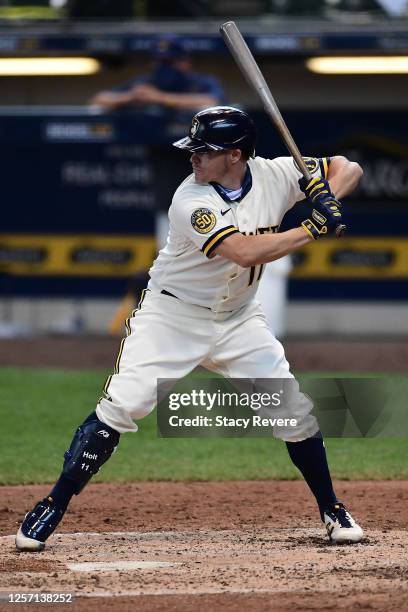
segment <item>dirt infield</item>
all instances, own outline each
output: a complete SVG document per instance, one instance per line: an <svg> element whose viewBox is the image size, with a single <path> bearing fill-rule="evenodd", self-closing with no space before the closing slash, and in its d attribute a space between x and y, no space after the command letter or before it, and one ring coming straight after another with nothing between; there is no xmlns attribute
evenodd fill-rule
<svg viewBox="0 0 408 612"><path fill-rule="evenodd" d="M336 482L338 496L349 502L354 514L365 528L367 536L362 543L352 546L334 546L329 544L317 516L314 504L303 482L259 482L98 484L89 486L72 504L57 534L52 537L44 553L16 553L12 540L17 524L34 502L49 491L44 486L6 487L0 488L0 592L75 592L75 604L67 609L79 610L232 610L309 610L316 609L373 610L408 610L408 482ZM102 562L103 566L77 565ZM10 605L0 604L0 609L11 609ZM32 604L17 609L34 609Z"/></svg>
<svg viewBox="0 0 408 612"><path fill-rule="evenodd" d="M408 610L408 481L368 482L336 482L338 497L346 502L365 530L366 540L355 546L332 546L328 541L307 488L303 482L240 482L206 483L142 483L89 485L79 497L74 499L61 526L42 553L18 553L14 548L14 534L26 511L49 491L45 486L0 487L0 611L14 608L4 601L4 593L75 593L75 603L61 608L82 611L168 611L229 612L279 610ZM289 340L283 343L292 369L329 371L406 372L408 348L405 340L384 341L328 339L319 341ZM75 368L112 367L120 339L101 337L51 337L0 341L0 365ZM20 611L40 609L36 604L13 606ZM56 603L48 609L61 609Z"/></svg>
<svg viewBox="0 0 408 612"><path fill-rule="evenodd" d="M363 339L331 338L315 340L314 338L294 339L289 338L283 341L287 358L293 370L345 371L368 372L406 372L408 361L408 341L404 337L388 339ZM119 348L120 338L104 336L50 336L46 337L0 340L0 366L31 366L40 367L49 366L67 368L112 368Z"/></svg>

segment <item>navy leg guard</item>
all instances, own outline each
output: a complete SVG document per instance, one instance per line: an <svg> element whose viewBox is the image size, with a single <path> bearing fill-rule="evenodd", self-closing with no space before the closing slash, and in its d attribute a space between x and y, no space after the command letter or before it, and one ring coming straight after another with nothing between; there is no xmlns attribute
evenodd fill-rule
<svg viewBox="0 0 408 612"><path fill-rule="evenodd" d="M65 460L63 467L62 475L74 482L77 488L76 495L80 492L92 477L110 457L116 448L119 442L120 434L99 420L95 415L95 419L87 419L76 431L69 449L64 455Z"/></svg>
<svg viewBox="0 0 408 612"><path fill-rule="evenodd" d="M65 510L55 505L50 498L47 498L37 503L33 510L27 514L16 536L15 542L17 550L33 552L43 550L45 546L45 542L59 524L64 514Z"/></svg>

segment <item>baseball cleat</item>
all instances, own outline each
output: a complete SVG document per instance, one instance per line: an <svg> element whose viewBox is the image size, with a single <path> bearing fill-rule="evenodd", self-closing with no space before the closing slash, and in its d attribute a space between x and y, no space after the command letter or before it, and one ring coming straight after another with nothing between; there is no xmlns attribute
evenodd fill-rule
<svg viewBox="0 0 408 612"><path fill-rule="evenodd" d="M37 503L33 510L27 514L21 526L18 531L15 539L15 543L17 550L31 552L42 551L45 547L45 542L55 529L61 520L65 511L54 504L51 497L48 497Z"/></svg>
<svg viewBox="0 0 408 612"><path fill-rule="evenodd" d="M351 515L341 503L337 503L324 512L324 521L330 541L337 544L348 543L355 543L360 542L363 537L363 529L356 523Z"/></svg>

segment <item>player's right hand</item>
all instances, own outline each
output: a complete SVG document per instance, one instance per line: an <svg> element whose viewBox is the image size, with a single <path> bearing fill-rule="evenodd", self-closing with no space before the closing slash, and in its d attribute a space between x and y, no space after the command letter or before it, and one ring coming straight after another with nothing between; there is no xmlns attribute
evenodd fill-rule
<svg viewBox="0 0 408 612"><path fill-rule="evenodd" d="M326 200L335 198L332 192L329 184L327 180L323 178L319 177L314 177L309 180L304 177L301 177L298 182L301 189L305 195L314 205L319 204L323 204Z"/></svg>
<svg viewBox="0 0 408 612"><path fill-rule="evenodd" d="M315 240L323 236L336 233L336 229L342 222L342 216L340 212L341 203L333 197L324 201L325 203L317 204L313 207L310 218L303 221L301 225L306 232Z"/></svg>

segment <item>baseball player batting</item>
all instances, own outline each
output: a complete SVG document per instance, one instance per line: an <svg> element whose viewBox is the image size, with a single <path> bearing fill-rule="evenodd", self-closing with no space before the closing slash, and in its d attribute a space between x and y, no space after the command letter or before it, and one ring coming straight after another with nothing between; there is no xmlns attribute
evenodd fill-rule
<svg viewBox="0 0 408 612"><path fill-rule="evenodd" d="M110 457L118 444L121 434L138 430L136 423L155 408L157 378L182 378L200 364L230 378L293 378L282 346L269 329L255 295L264 265L335 232L342 220L339 200L355 188L363 172L358 164L338 156L322 159L306 158L312 180L304 179L290 156L268 159L255 156L255 128L250 115L233 107L219 106L200 111L193 118L188 136L173 144L189 153L193 171L176 190L169 211L170 228L166 246L161 250L150 271L150 280L137 308L127 322L127 336L122 342L113 373L106 382L103 395L95 409L77 429L65 458L61 475L49 494L27 514L16 536L16 548L23 551L39 551L60 522L73 495L77 495ZM364 533L334 492L322 437L315 419L306 409L294 429L276 434L286 443L290 458L303 475L316 501L330 539L336 543L360 542ZM310 204L308 217L298 227L278 234L278 228L285 213L305 196Z"/></svg>

